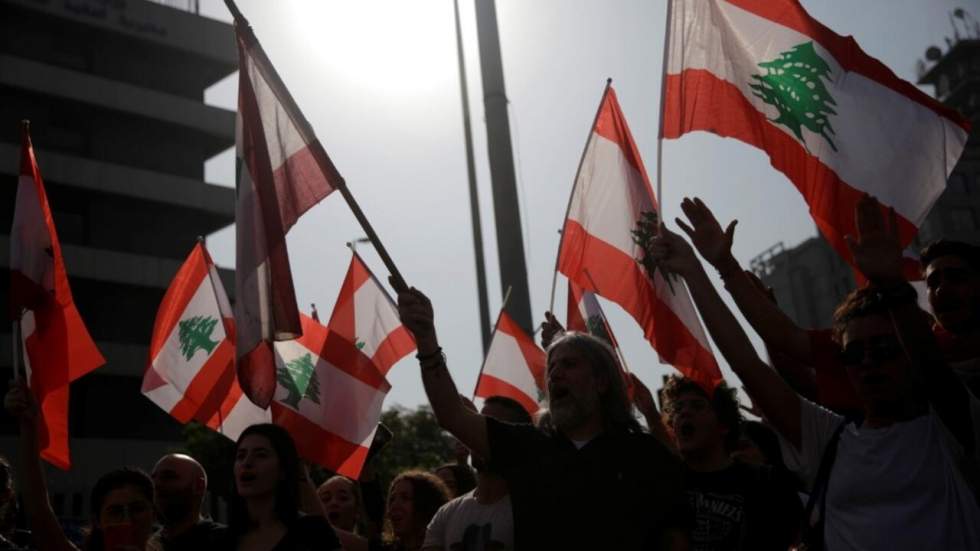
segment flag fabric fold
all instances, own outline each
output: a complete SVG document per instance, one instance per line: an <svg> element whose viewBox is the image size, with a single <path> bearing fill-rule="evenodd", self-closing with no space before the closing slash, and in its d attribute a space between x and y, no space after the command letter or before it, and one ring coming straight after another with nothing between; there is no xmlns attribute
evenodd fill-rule
<svg viewBox="0 0 980 551"><path fill-rule="evenodd" d="M352 260L327 327L302 314L302 336L295 340L275 343L278 387L271 408L274 422L286 428L292 435L302 456L335 472L354 478L359 476L379 422L384 399L391 386L384 376L396 362L415 349L414 341L399 319L396 306L356 253Z"/></svg>
<svg viewBox="0 0 980 551"><path fill-rule="evenodd" d="M195 419L235 441L244 428L251 424L271 421L271 413L256 406L243 396L234 368L234 345L235 323L230 305L216 268L203 243L197 243L178 271L166 293L157 313L142 388L143 394L182 424Z"/></svg>
<svg viewBox="0 0 980 551"><path fill-rule="evenodd" d="M27 126L23 130L20 171L13 222L10 235L11 247L11 312L13 320L19 320L26 377L39 405L41 417L39 425L41 457L65 471L71 467L68 424L69 383L106 363L91 337L74 303L58 237Z"/></svg>
<svg viewBox="0 0 980 551"><path fill-rule="evenodd" d="M723 379L683 281L675 280L668 284L658 269L651 279L640 262L644 254L641 246L634 242L634 233L640 221L658 217L658 206L648 177L613 89L608 87L602 101L577 174L563 230L557 268L577 286L619 304L636 320L643 330L646 338L664 361L708 389L712 389Z"/></svg>
<svg viewBox="0 0 980 551"><path fill-rule="evenodd" d="M705 131L742 141L766 152L773 167L785 174L803 196L820 231L843 258L853 263L843 236L857 234L852 212L864 193L875 195L885 208L893 207L898 215L902 246L908 246L945 186L947 178L964 149L970 124L959 114L899 78L882 63L862 51L852 37L841 37L810 16L796 0L674 0L671 17L663 118L663 138L674 139L693 131Z"/></svg>
<svg viewBox="0 0 980 551"><path fill-rule="evenodd" d="M533 416L540 408L540 400L545 391L546 355L509 315L502 310L493 334L474 392L474 397L485 398L496 395L515 399Z"/></svg>
<svg viewBox="0 0 980 551"><path fill-rule="evenodd" d="M604 341L612 348L620 367L627 390L628 395L632 400L633 392L633 382L630 376L620 348L595 294L580 287L570 280L568 286L568 293L566 326L568 330L588 333Z"/></svg>
<svg viewBox="0 0 980 551"><path fill-rule="evenodd" d="M239 59L239 92L237 126L238 175L236 217L236 288L237 368L240 385L248 397L259 406L266 407L274 395L276 380L272 342L297 338L301 332L301 324L293 287L285 236L301 215L342 184L342 180L251 31L243 21L236 24Z"/></svg>

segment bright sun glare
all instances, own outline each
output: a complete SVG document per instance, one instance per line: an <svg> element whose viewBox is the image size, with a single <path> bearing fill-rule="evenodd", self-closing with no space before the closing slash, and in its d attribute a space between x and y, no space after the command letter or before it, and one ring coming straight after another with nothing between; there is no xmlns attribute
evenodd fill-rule
<svg viewBox="0 0 980 551"><path fill-rule="evenodd" d="M412 2L400 0L291 1L296 32L301 33L301 40L315 51L316 63L323 63L337 74L349 79L365 92L382 96L418 97L445 86L447 79L454 77L455 61L455 40L451 2L429 0Z"/></svg>

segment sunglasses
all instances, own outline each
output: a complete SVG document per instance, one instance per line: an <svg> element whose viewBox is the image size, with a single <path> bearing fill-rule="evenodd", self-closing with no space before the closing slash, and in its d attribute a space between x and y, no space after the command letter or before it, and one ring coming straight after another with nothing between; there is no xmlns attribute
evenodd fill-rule
<svg viewBox="0 0 980 551"><path fill-rule="evenodd" d="M901 352L901 345L894 336L878 336L862 341L851 341L839 353L839 361L845 365L859 365L870 355L871 363L878 363L896 358Z"/></svg>

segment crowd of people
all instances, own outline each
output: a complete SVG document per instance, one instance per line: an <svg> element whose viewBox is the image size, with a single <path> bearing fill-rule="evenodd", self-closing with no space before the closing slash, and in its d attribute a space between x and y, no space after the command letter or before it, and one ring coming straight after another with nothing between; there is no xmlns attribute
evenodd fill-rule
<svg viewBox="0 0 980 551"><path fill-rule="evenodd" d="M542 331L547 360L545 408L532 417L519 402L499 395L485 400L480 411L459 394L438 341L432 304L419 289L402 290L397 298L401 320L416 339L422 383L436 419L461 444L456 461L431 471L408 470L395 477L385 493L368 466L359 481L335 475L316 488L288 433L273 424L254 425L243 432L235 446L234 487L227 526L206 519L201 508L209 482L203 466L190 456L175 453L159 459L150 475L133 467L113 470L98 479L91 492L91 527L81 547L87 550L405 550L446 551L540 549L789 550L980 549L980 315L980 247L941 240L924 249L921 262L933 316L920 309L915 289L905 280L896 224L873 198L865 196L855 212L858 234L847 242L866 283L845 297L834 313L832 327L815 331L799 328L779 309L768 290L731 255L735 224L723 229L703 201L685 199L677 224L688 239L662 226L646 252L669 277L683 279L711 337L752 400L743 406L728 383L710 389L677 374L668 378L658 397L634 375L628 382L610 345L591 335L565 331L549 313ZM7 462L0 461L0 549L77 550L62 530L50 506L38 450L37 406L24 383L15 380L4 401L20 428L19 493ZM741 313L766 344L770 362L764 362L710 280L698 255L716 271ZM31 533L15 530L17 493L25 505ZM745 409L760 420L746 420Z"/></svg>

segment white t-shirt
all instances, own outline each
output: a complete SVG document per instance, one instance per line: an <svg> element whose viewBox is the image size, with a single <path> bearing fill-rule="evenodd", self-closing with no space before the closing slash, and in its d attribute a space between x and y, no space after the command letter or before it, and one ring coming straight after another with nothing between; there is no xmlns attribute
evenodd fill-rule
<svg viewBox="0 0 980 551"><path fill-rule="evenodd" d="M980 507L957 466L958 462L977 460L965 457L964 450L942 423L938 415L931 409L927 415L883 428L861 428L850 422L842 431L828 486L824 534L827 550L963 550L980 549ZM813 484L825 447L844 418L813 403L801 398L801 451L781 437L781 445L787 466L801 476L809 487ZM976 441L980 444L980 402L971 396L971 410Z"/></svg>
<svg viewBox="0 0 980 551"><path fill-rule="evenodd" d="M448 502L438 510L428 525L423 548L437 547L449 551L511 551L513 547L513 518L511 502L509 495L491 504L480 504L471 491Z"/></svg>

